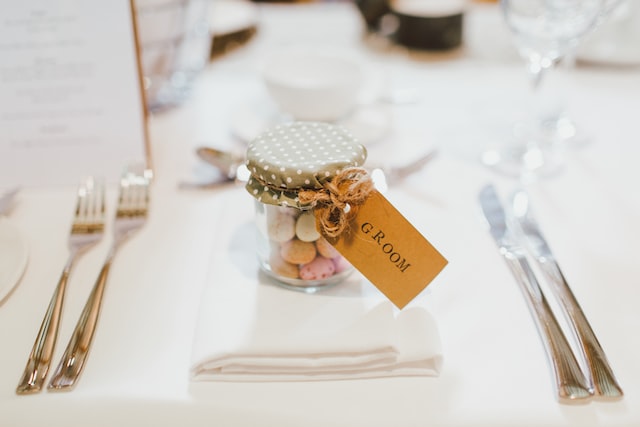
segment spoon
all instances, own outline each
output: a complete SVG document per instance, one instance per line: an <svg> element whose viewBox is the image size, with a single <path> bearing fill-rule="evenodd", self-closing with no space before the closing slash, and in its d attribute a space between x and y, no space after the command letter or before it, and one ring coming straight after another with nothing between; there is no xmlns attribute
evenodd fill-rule
<svg viewBox="0 0 640 427"><path fill-rule="evenodd" d="M242 183L247 181L251 175L244 163L244 157L240 155L210 147L203 146L196 149L196 153L201 160L214 167L222 174L222 179L208 182L195 182L183 181L179 183L179 189L214 189L228 186L229 184Z"/></svg>
<svg viewBox="0 0 640 427"><path fill-rule="evenodd" d="M218 169L227 179L232 181L236 179L239 175L243 175L243 169L246 170L244 156L221 150L210 147L202 146L196 149L196 153L199 158Z"/></svg>
<svg viewBox="0 0 640 427"><path fill-rule="evenodd" d="M184 182L180 183L180 188L216 188L238 182L245 182L249 179L250 173L245 164L245 160L243 156L206 146L201 146L196 149L196 153L200 159L217 168L224 176L224 180L205 183L194 183ZM414 160L406 164L395 166L374 165L370 167L372 177L377 188L381 191L385 191L389 185L397 184L410 175L420 170L437 155L437 150L431 150Z"/></svg>

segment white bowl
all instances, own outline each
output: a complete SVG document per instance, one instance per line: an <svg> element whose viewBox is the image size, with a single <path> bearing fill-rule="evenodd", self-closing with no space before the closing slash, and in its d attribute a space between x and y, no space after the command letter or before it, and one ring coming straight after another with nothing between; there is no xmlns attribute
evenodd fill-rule
<svg viewBox="0 0 640 427"><path fill-rule="evenodd" d="M343 118L353 111L357 104L362 82L362 70L358 63L342 55L329 53L322 53L298 50L289 50L272 54L266 61L262 71L262 75L268 92L281 111L290 115L297 120L320 121L333 121Z"/></svg>

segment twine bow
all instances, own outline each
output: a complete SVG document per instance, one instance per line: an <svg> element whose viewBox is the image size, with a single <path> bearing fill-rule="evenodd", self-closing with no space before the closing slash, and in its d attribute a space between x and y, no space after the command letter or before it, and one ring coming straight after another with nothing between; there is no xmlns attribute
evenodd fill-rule
<svg viewBox="0 0 640 427"><path fill-rule="evenodd" d="M360 205L365 202L374 187L373 181L365 169L358 167L350 167L344 169L330 181L324 184L324 189L304 189L299 192L298 196L301 203L311 205L324 235L328 237L337 237L347 230L351 220L356 214Z"/></svg>

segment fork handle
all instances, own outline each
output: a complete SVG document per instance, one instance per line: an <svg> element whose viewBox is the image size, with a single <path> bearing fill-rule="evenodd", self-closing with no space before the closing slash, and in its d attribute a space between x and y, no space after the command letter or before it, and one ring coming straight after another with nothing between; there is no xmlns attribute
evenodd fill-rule
<svg viewBox="0 0 640 427"><path fill-rule="evenodd" d="M505 253L504 257L512 272L522 287L530 309L535 320L546 351L553 370L557 395L560 400L573 400L589 398L593 393L588 380L582 372L575 356L566 338L543 293L530 265L525 257L512 253Z"/></svg>
<svg viewBox="0 0 640 427"><path fill-rule="evenodd" d="M623 396L623 392L617 380L602 348L584 313L569 286L557 263L553 260L541 256L536 258L541 269L553 283L552 291L558 294L563 303L570 321L573 325L583 348L584 354L591 373L596 394L609 398L619 398Z"/></svg>
<svg viewBox="0 0 640 427"><path fill-rule="evenodd" d="M57 338L62 311L64 297L74 255L72 254L64 269L52 296L38 333L22 376L16 389L16 394L31 394L41 391L49 369Z"/></svg>
<svg viewBox="0 0 640 427"><path fill-rule="evenodd" d="M105 262L101 270L97 280L90 294L69 342L60 362L56 369L48 386L49 390L70 390L75 384L84 367L93 338L98 320L105 287L107 279L111 266L112 256L110 255Z"/></svg>

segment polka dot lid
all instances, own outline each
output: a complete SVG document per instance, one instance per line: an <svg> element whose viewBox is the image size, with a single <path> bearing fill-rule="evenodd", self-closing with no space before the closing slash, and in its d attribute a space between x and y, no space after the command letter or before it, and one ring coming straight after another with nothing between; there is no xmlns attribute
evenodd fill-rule
<svg viewBox="0 0 640 427"><path fill-rule="evenodd" d="M247 150L246 163L251 175L245 187L258 201L269 204L302 207L297 197L298 189L322 189L324 183L331 180L339 171L346 167L363 165L367 155L366 149L345 128L327 123L305 122L293 122L277 126L265 132L252 141Z"/></svg>

